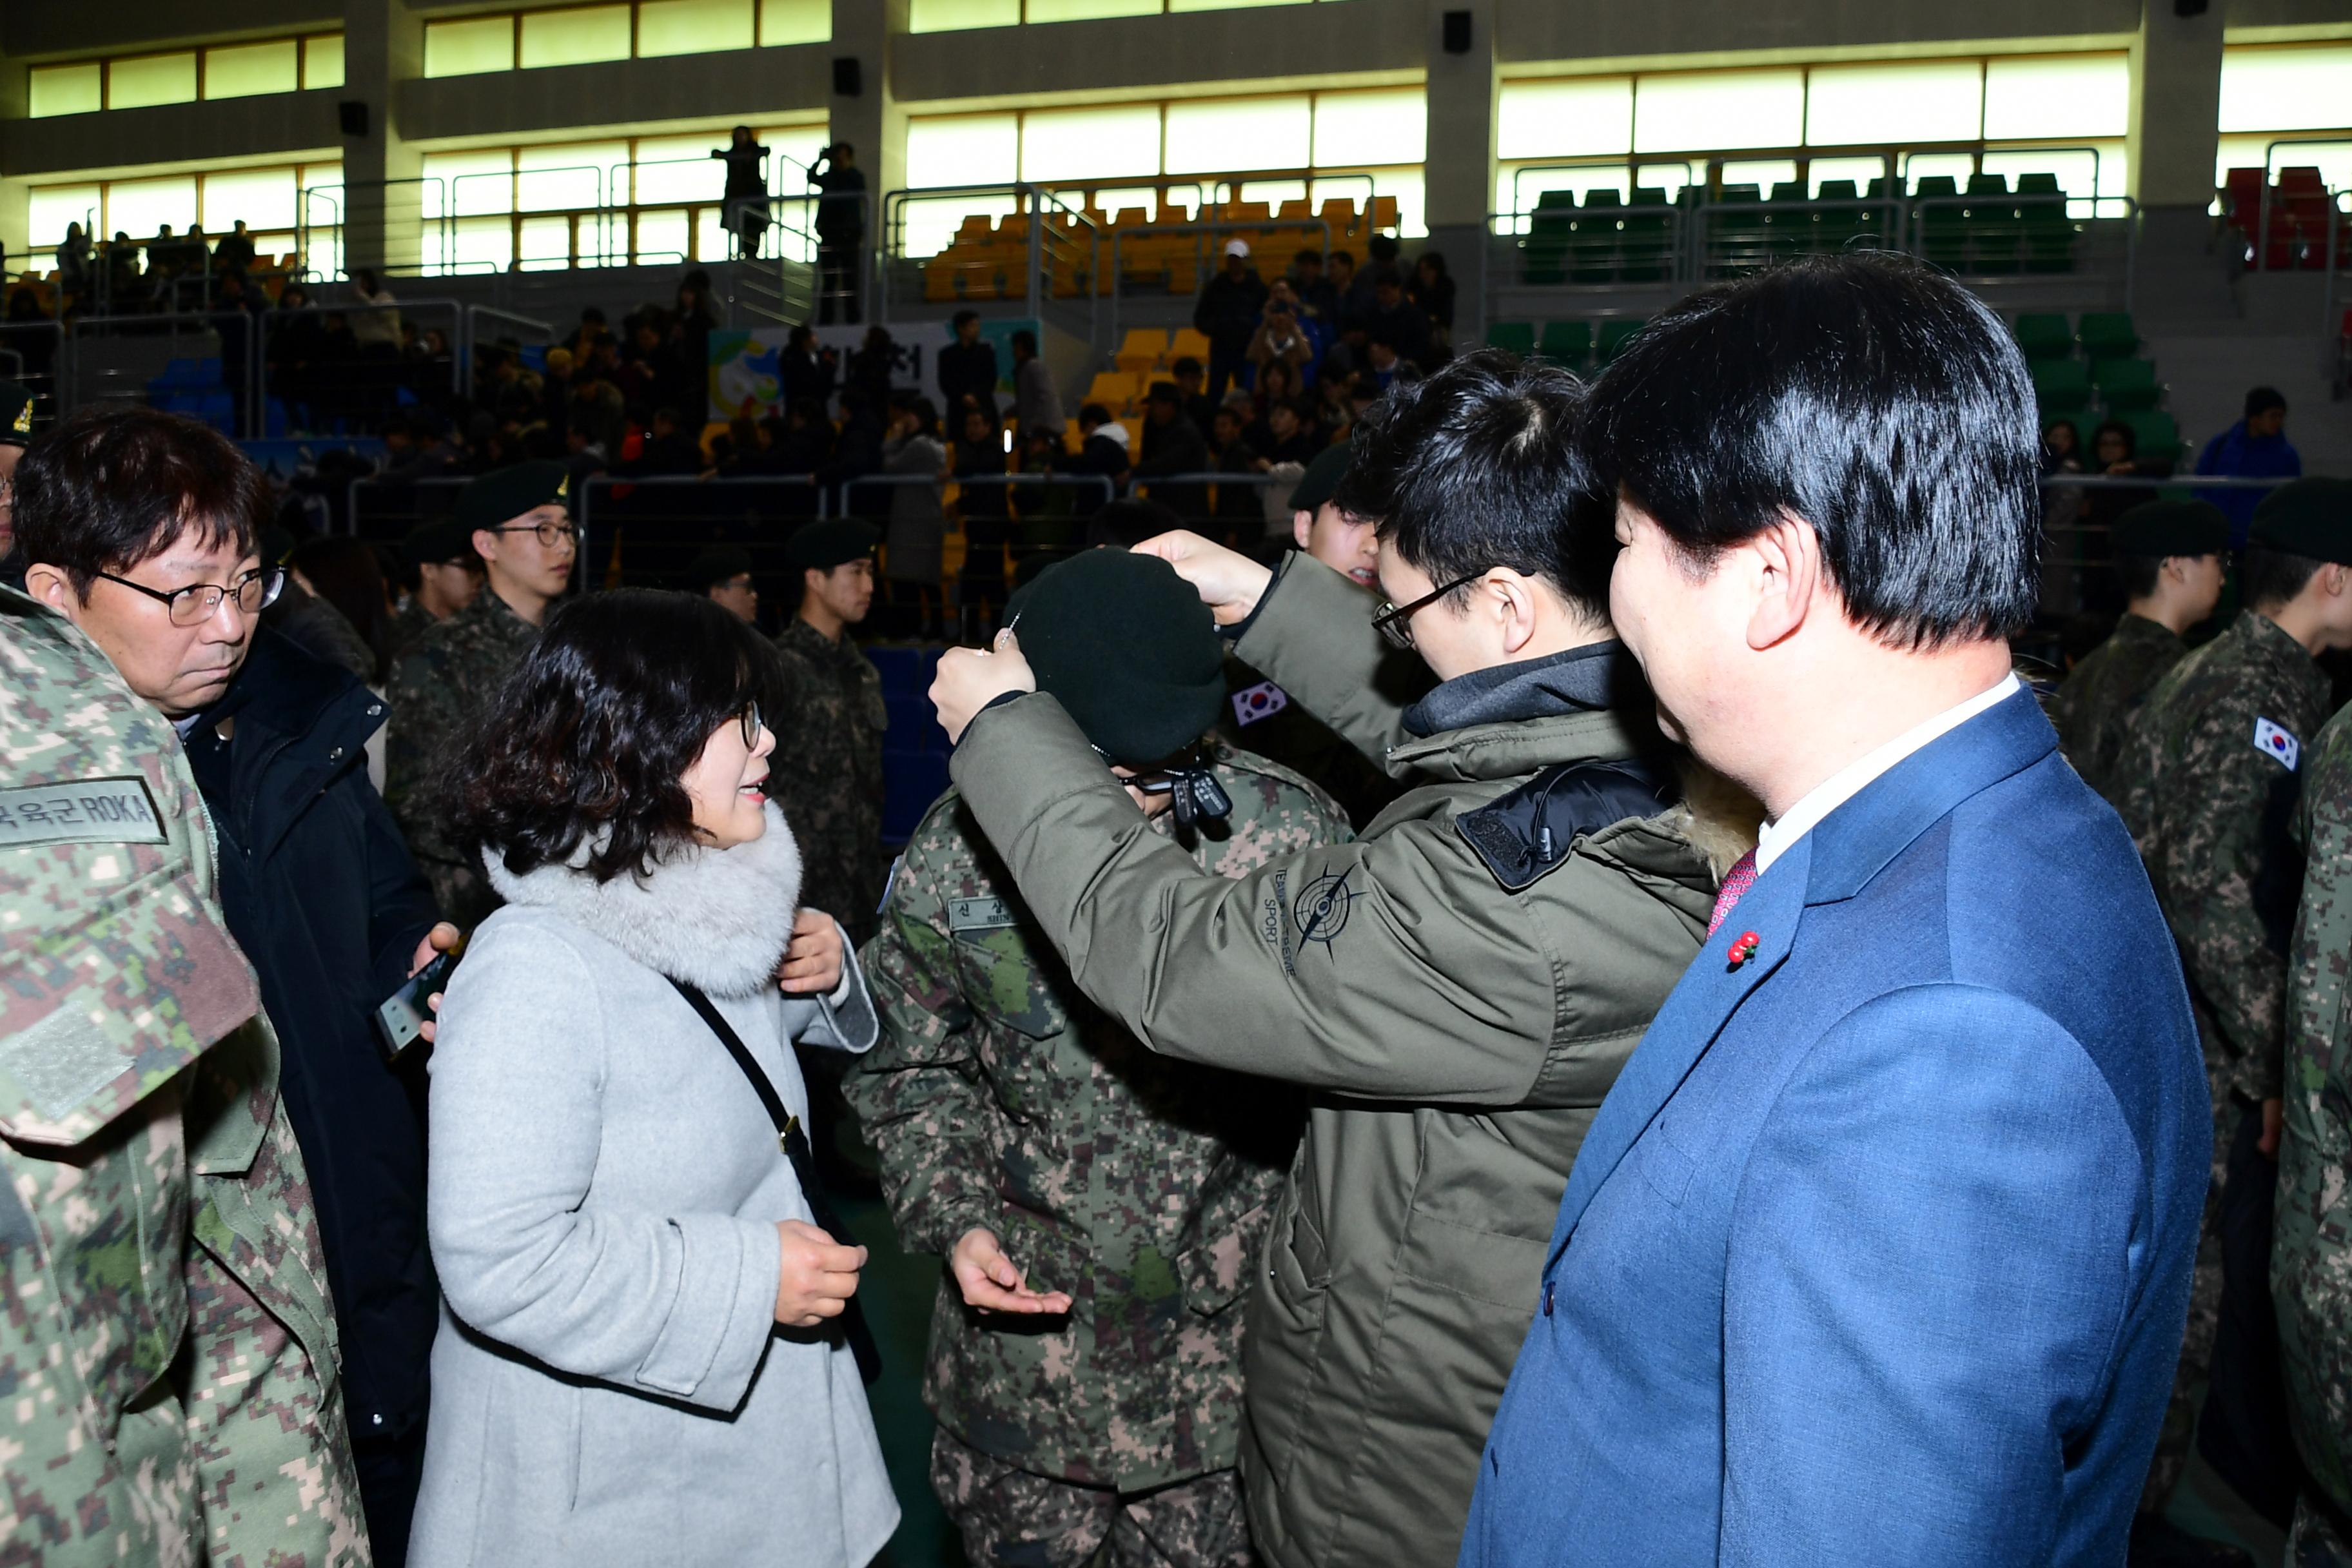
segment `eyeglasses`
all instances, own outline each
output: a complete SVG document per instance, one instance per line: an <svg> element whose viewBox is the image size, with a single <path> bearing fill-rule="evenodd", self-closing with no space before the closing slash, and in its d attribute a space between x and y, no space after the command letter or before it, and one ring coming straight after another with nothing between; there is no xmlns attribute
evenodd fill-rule
<svg viewBox="0 0 2352 1568"><path fill-rule="evenodd" d="M757 700L748 702L738 717L746 749L756 749L764 724Z"/></svg>
<svg viewBox="0 0 2352 1568"><path fill-rule="evenodd" d="M506 524L487 531L498 533L530 532L535 535L539 543L545 548L554 549L568 539L576 548L582 537L582 531L577 525L570 522L542 521L535 524Z"/></svg>
<svg viewBox="0 0 2352 1568"><path fill-rule="evenodd" d="M215 614L225 598L234 598L239 612L251 616L274 604L281 593L286 574L283 568L268 566L245 574L231 587L209 584L193 584L170 592L154 589L111 573L99 572L93 574L131 589L165 605L171 624L182 626L200 626Z"/></svg>
<svg viewBox="0 0 2352 1568"><path fill-rule="evenodd" d="M1410 622L1411 616L1462 587L1475 582L1486 574L1483 569L1446 583L1429 594L1401 606L1384 599L1375 606L1371 625L1390 645L1402 650L1412 650L1416 646Z"/></svg>

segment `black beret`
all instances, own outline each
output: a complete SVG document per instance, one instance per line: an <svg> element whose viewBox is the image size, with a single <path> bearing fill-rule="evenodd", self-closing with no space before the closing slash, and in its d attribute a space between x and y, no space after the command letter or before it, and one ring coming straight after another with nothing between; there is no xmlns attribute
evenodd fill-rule
<svg viewBox="0 0 2352 1568"><path fill-rule="evenodd" d="M2251 540L2258 545L2322 562L2352 565L2352 479L2307 478L2294 480L2271 491L2258 505L2252 521Z"/></svg>
<svg viewBox="0 0 2352 1568"><path fill-rule="evenodd" d="M520 463L486 474L470 481L460 493L455 510L456 520L469 534L477 530L494 530L549 502L568 505L568 469L565 464L550 459Z"/></svg>
<svg viewBox="0 0 2352 1568"><path fill-rule="evenodd" d="M1224 699L1223 643L1197 592L1158 557L1097 548L1048 567L1011 597L1007 619L1042 690L1056 698L1093 744L1118 763L1139 767L1164 760L1200 740L1213 725Z"/></svg>
<svg viewBox="0 0 2352 1568"><path fill-rule="evenodd" d="M2229 518L2209 500L2155 500L2128 509L2116 522L2112 537L2112 552L2120 555L2147 558L2219 554L2229 549Z"/></svg>
<svg viewBox="0 0 2352 1568"><path fill-rule="evenodd" d="M881 538L874 526L852 518L808 521L796 530L785 544L788 562L797 570L827 571L870 555Z"/></svg>
<svg viewBox="0 0 2352 1568"><path fill-rule="evenodd" d="M1287 506L1292 510L1314 511L1331 500L1349 468L1349 449L1345 444L1328 447L1310 463L1289 496Z"/></svg>
<svg viewBox="0 0 2352 1568"><path fill-rule="evenodd" d="M15 381L0 380L0 446L24 446L28 444L32 436L33 394L28 388Z"/></svg>
<svg viewBox="0 0 2352 1568"><path fill-rule="evenodd" d="M705 551L690 563L686 575L686 586L691 591L699 593L752 573L753 565L748 552L740 548L722 546Z"/></svg>
<svg viewBox="0 0 2352 1568"><path fill-rule="evenodd" d="M418 523L403 538L402 552L411 565L446 563L473 556L472 530L461 524L452 513Z"/></svg>

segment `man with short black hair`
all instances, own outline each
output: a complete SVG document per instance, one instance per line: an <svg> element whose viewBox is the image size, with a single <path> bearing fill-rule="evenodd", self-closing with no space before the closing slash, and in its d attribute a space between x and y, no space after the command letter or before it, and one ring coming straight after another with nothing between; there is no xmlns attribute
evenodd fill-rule
<svg viewBox="0 0 2352 1568"><path fill-rule="evenodd" d="M2155 501L2135 508L2117 520L2112 541L2116 569L2128 605L2113 634L2075 665L2047 707L2068 759L2091 786L2115 804L2122 797L2112 777L2126 744L2129 724L2150 689L2189 652L2184 635L2214 614L2224 582L2222 552L2228 546L2229 521L2220 510L2205 501Z"/></svg>
<svg viewBox="0 0 2352 1568"><path fill-rule="evenodd" d="M979 312L967 309L957 311L951 319L953 342L937 351L936 375L942 396L942 411L950 435L961 431L966 413L977 407L994 425L999 370L994 346L982 339Z"/></svg>
<svg viewBox="0 0 2352 1568"><path fill-rule="evenodd" d="M2301 480L2266 495L2255 514L2241 576L2245 609L2218 637L2182 660L2147 696L2114 775L2124 816L2179 948L2211 1094L2210 1178L2188 1325L2170 1404L2142 1500L2143 1533L2170 1533L2162 1515L2187 1460L2198 1421L2197 1389L2205 1383L2229 1295L2252 1291L2263 1299L2256 1315L2269 1318L2264 1282L2224 1274L2245 1205L2224 1202L2226 1192L2269 1189L2282 1120L2287 957L2304 863L2291 831L2300 793L2302 754L2333 710L2331 684L2316 656L2352 646L2352 510L2341 481Z"/></svg>
<svg viewBox="0 0 2352 1568"><path fill-rule="evenodd" d="M1760 843L1724 883L1703 949L1624 1067L1583 1144L1523 1310L1533 1321L1492 1432L1460 1558L1464 1568L1588 1563L1912 1565L2120 1562L2180 1338L2210 1137L2193 1031L2169 937L2116 816L2065 763L2034 699L2011 674L2008 638L2030 622L2039 599L2039 441L2031 377L2006 325L1958 283L1911 262L1874 255L1813 258L1694 295L1655 319L1597 382L1587 438L1618 517L1610 601L1670 733L1763 802Z"/></svg>
<svg viewBox="0 0 2352 1568"><path fill-rule="evenodd" d="M854 147L848 142L837 142L825 148L807 172L808 184L819 193L814 224L818 253L818 323L830 325L837 319L848 324L858 324L865 268L864 242L866 224L866 181L863 171L856 167Z"/></svg>
<svg viewBox="0 0 2352 1568"><path fill-rule="evenodd" d="M1388 604L1305 554L1274 570L1188 533L1145 544L1190 581L1244 658L1412 789L1348 846L1285 854L1227 881L1152 835L1055 697L1035 693L1013 627L993 654L948 653L932 692L957 750L950 769L966 805L1081 990L1158 1052L1323 1090L1268 1245L1245 1335L1245 1493L1260 1559L1285 1568L1444 1563L1457 1543L1483 1438L1533 1298L1544 1235L1587 1124L1625 1054L1699 943L1717 874L1738 829L1704 826L1688 812L1605 608L1612 543L1578 445L1581 389L1558 368L1482 352L1391 399L1359 432L1338 505L1381 520L1379 574ZM1381 679L1387 647L1414 648L1442 683L1409 707Z"/></svg>
<svg viewBox="0 0 2352 1568"><path fill-rule="evenodd" d="M2210 440L2199 458L2194 472L2200 475L2247 478L2295 478L2303 473L2298 451L2284 438L2284 430L2288 410L2285 399L2274 387L2258 386L2247 393L2242 418ZM2207 491L2208 498L2228 516L2231 523L2231 548L2243 549L2254 512L2263 492L2256 488L2232 488Z"/></svg>
<svg viewBox="0 0 2352 1568"><path fill-rule="evenodd" d="M485 566L486 588L449 619L429 628L394 665L387 693L392 707L384 797L430 882L442 915L468 930L498 904L480 867L449 842L441 826L434 789L445 754L537 637L553 602L569 587L580 535L568 511L568 473L562 463L539 460L496 471L473 480L460 492L454 516Z"/></svg>
<svg viewBox="0 0 2352 1568"><path fill-rule="evenodd" d="M753 581L752 564L749 552L738 547L723 546L705 551L688 564L684 585L689 592L701 593L748 624L757 624L759 595Z"/></svg>
<svg viewBox="0 0 2352 1568"><path fill-rule="evenodd" d="M1147 396L1141 455L1131 466L1132 478L1139 481L1160 480L1171 476L1205 473L1214 466L1202 428L1184 415L1182 395L1176 384L1161 382L1153 384ZM1202 519L1207 516L1209 495L1203 483L1151 483L1150 498L1187 519Z"/></svg>

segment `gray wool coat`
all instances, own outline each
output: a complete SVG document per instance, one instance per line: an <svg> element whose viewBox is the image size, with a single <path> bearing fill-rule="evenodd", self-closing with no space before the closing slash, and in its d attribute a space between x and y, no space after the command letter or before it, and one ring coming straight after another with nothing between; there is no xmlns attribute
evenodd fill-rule
<svg viewBox="0 0 2352 1568"><path fill-rule="evenodd" d="M509 903L481 925L447 989L432 1063L428 1235L445 1297L411 1568L663 1568L768 1563L801 1568L861 1568L882 1549L898 1519L856 1364L837 1333L778 1329L772 1321L780 1269L776 1222L812 1215L758 1097L719 1041L666 981L670 974L703 986L797 1115L808 1114L792 1039L863 1052L877 1034L872 1007L854 962L831 998L784 999L771 979L790 931L801 863L781 814L771 805L767 836L728 851L687 851L640 883L625 875L603 885L565 866L513 876L491 859L492 879Z"/></svg>

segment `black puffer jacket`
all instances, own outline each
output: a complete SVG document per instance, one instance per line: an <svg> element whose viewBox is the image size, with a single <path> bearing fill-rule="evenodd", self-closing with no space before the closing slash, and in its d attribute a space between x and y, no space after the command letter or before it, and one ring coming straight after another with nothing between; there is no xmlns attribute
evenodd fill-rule
<svg viewBox="0 0 2352 1568"><path fill-rule="evenodd" d="M341 1332L351 1430L359 1439L398 1437L424 1417L438 1299L425 1234L424 1046L414 1047L395 1070L373 1026L374 1006L403 984L415 950L436 918L431 894L365 772L365 742L386 720L386 705L351 676L263 628L229 690L188 730L188 752L219 841L221 897L231 931L257 969L265 1007L283 1044L282 1092L312 1184Z"/></svg>

